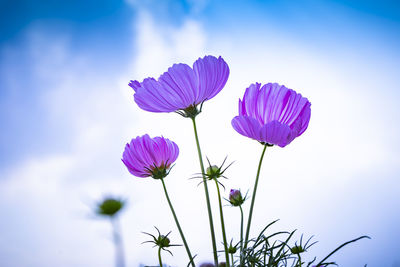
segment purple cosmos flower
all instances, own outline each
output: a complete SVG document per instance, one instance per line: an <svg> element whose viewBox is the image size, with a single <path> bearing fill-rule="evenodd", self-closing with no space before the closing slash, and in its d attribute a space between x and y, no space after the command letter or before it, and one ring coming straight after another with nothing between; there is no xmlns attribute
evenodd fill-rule
<svg viewBox="0 0 400 267"><path fill-rule="evenodd" d="M232 119L232 127L239 133L243 135L267 144L284 147L290 143L299 136L306 130L309 123L311 113L310 102L299 94L294 91L276 83L268 83L261 87L261 83L257 83L251 85L247 88L242 100L239 100L239 115Z"/></svg>
<svg viewBox="0 0 400 267"><path fill-rule="evenodd" d="M205 56L204 58L200 58L194 62L193 68L185 64L175 64L170 68L156 80L153 78L146 78L141 83L135 80L128 84L135 90L134 99L139 107L147 111L154 112L176 112L186 117L193 117L201 112L201 107L198 111L197 106L205 101L210 99L219 93L224 86L229 76L229 68L225 61L221 57L217 58L213 56Z"/></svg>
<svg viewBox="0 0 400 267"><path fill-rule="evenodd" d="M126 166L131 174L140 177L148 177L150 176L156 179L161 179L168 175L172 163L175 162L179 154L179 148L175 143L163 137L150 138L146 133L146 135L132 139L131 142L126 144L122 159L123 162Z"/></svg>

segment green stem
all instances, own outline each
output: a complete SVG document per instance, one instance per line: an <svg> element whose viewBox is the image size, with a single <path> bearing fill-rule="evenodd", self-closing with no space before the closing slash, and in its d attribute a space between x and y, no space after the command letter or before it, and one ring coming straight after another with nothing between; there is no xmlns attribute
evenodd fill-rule
<svg viewBox="0 0 400 267"><path fill-rule="evenodd" d="M262 162L267 146L267 144L265 144L261 155L258 167L255 183L253 191L252 199L250 208L247 226L245 242L244 247L245 250L247 247L251 223L252 218L253 210L256 194L258 183L260 173Z"/></svg>
<svg viewBox="0 0 400 267"><path fill-rule="evenodd" d="M299 264L298 266L301 267L302 265L302 263L300 253L298 254Z"/></svg>
<svg viewBox="0 0 400 267"><path fill-rule="evenodd" d="M159 246L158 253L159 263L160 267L162 267L163 266L161 256L161 246Z"/></svg>
<svg viewBox="0 0 400 267"><path fill-rule="evenodd" d="M234 261L233 254L231 254L231 258L232 266L234 266Z"/></svg>
<svg viewBox="0 0 400 267"><path fill-rule="evenodd" d="M187 253L190 260L192 266L195 267L191 253L187 243L180 225L173 207L168 194L167 191L165 184L163 177L161 180L165 194L166 197L172 213L176 224L180 234L185 247Z"/></svg>
<svg viewBox="0 0 400 267"><path fill-rule="evenodd" d="M243 264L242 260L243 246L243 216L244 218L243 214L243 210L240 204L239 209L240 207L241 217L241 221L240 238L240 261L242 267Z"/></svg>
<svg viewBox="0 0 400 267"><path fill-rule="evenodd" d="M220 192L218 183L216 178L214 178L214 180L216 185L218 196L219 205L220 213L221 226L222 230L223 240L225 253L226 261L226 266L229 267L230 267L230 262L229 258L227 241L226 236L225 226L224 221L222 204Z"/></svg>
<svg viewBox="0 0 400 267"><path fill-rule="evenodd" d="M118 218L113 216L112 218L111 216L111 222L113 230L113 236L115 247L116 267L125 267L124 252L122 240L121 233L118 221Z"/></svg>
<svg viewBox="0 0 400 267"><path fill-rule="evenodd" d="M211 235L212 241L213 252L214 258L214 262L215 266L218 266L218 258L216 245L215 234L212 215L209 194L208 190L207 181L205 174L204 166L202 158L201 149L200 147L195 118L192 118L193 125L195 137L198 153L203 180L203 182L205 193L207 206L209 221Z"/></svg>
<svg viewBox="0 0 400 267"><path fill-rule="evenodd" d="M264 266L267 266L266 262L267 252L268 251L264 251ZM268 246L268 242L266 239L265 244L265 246L269 247Z"/></svg>

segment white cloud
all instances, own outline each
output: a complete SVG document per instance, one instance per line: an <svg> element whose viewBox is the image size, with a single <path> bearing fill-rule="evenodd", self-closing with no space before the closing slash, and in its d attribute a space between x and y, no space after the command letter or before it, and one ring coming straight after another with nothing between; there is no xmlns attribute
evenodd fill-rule
<svg viewBox="0 0 400 267"><path fill-rule="evenodd" d="M130 111L131 99L126 98L117 82L119 77L106 78L98 77L95 66L87 58L72 51L68 36L48 34L44 28L34 26L26 34L26 45L17 53L10 53L18 59L19 53L24 53L27 57L25 63L35 84L28 84L30 90L36 90L40 107L43 111L43 120L40 124L49 127L60 127L60 129L47 129L56 134L52 137L59 142L71 141L71 147L61 150L48 149L48 155L31 150L28 157L21 157L16 165L3 170L0 185L1 208L4 212L2 234L0 265L16 266L109 266L113 261L113 250L108 238L110 230L106 222L93 222L89 215L94 201L99 199L105 193L127 195L124 189L129 181L120 177L124 172L120 159L124 143L124 137L135 120ZM26 128L26 136L38 129ZM18 69L14 69L10 76L18 76ZM15 89L19 90L18 85L14 85ZM99 244L93 247L93 242Z"/></svg>
<svg viewBox="0 0 400 267"><path fill-rule="evenodd" d="M65 151L61 151L44 154L33 153L26 159L21 158L18 165L3 171L0 190L1 206L6 212L7 221L3 221L3 229L9 229L1 245L8 248L3 250L1 264L27 266L109 266L113 260L113 249L109 240L109 225L105 222L92 221L90 214L94 201L99 199L105 192L128 197L129 210L122 218L123 231L125 235L126 252L128 263L136 265L154 258L152 249L140 244L146 238L140 231L153 231L152 226L161 217L170 218L170 213L162 195L161 187L153 181L133 178L125 169L120 159L124 144L134 136L157 131L161 132L163 126L151 127L142 126L145 119L137 118L135 114L138 110L132 101L132 92L127 85L129 78L147 74L150 70L159 67L160 71L172 63L175 57L193 60L193 55L203 54L204 36L200 25L190 19L179 28L169 28L157 29L150 14L143 12L136 23L139 27L137 39L139 50L132 72L127 75L117 75L106 79L98 76L94 65L89 59L72 51L68 36L49 36L44 28L34 27L27 32L27 45L23 48L28 57L29 69L38 83L41 105L52 126L67 128L69 132L55 137L62 143L65 134L71 138L71 147ZM165 232L175 228L172 223L168 225L156 225ZM185 38L190 50L179 46ZM28 225L15 223L23 218L31 223ZM162 210L149 215L148 210L158 210L162 200ZM177 243L177 230L171 233ZM187 256L178 254L178 262ZM185 178L193 174L187 172L182 174ZM153 198L146 192L155 191ZM160 33L168 32L168 39ZM186 198L193 197L192 193L187 193ZM17 232L24 232L25 236L19 236ZM171 187L171 196L175 190Z"/></svg>
<svg viewBox="0 0 400 267"><path fill-rule="evenodd" d="M200 24L190 19L185 20L181 26L177 28L167 24L165 25L157 23L149 12L145 10L139 10L138 18L135 23L137 35L134 41L137 46L137 50L135 55L132 77L137 77L142 79L151 76L157 77L165 71L170 66L178 60L180 62L192 62L195 58L204 54L205 44L205 34Z"/></svg>

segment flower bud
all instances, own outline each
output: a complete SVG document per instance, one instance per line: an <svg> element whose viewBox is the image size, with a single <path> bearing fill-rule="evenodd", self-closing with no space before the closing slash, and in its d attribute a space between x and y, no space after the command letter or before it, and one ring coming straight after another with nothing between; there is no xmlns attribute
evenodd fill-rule
<svg viewBox="0 0 400 267"><path fill-rule="evenodd" d="M159 235L159 236L156 243L159 247L163 248L164 247L169 247L170 243L170 241L168 237L163 235Z"/></svg>
<svg viewBox="0 0 400 267"><path fill-rule="evenodd" d="M299 254L304 252L306 251L302 248L303 247L299 245L295 245L295 246L291 248L291 252L294 254Z"/></svg>
<svg viewBox="0 0 400 267"><path fill-rule="evenodd" d="M208 167L206 171L207 177L209 177L211 179L215 178L219 178L221 174L220 172L220 168L218 166L214 165L213 165L209 167Z"/></svg>
<svg viewBox="0 0 400 267"><path fill-rule="evenodd" d="M231 254L235 254L237 250L237 247L236 246L232 246L232 243L228 248L228 253Z"/></svg>
<svg viewBox="0 0 400 267"><path fill-rule="evenodd" d="M240 190L232 189L230 191L229 198L229 202L234 206L238 206L242 205L245 199L242 196Z"/></svg>
<svg viewBox="0 0 400 267"><path fill-rule="evenodd" d="M149 233L143 232L141 232L152 237L153 239L154 240L149 240L142 243L152 243L159 247L161 249L168 251L172 254L169 250L166 249L166 248L174 246L179 246L181 245L174 244L170 244L170 240L168 237L168 236L171 232L165 235L162 235L157 227L155 227L158 233L158 234L157 238L156 236Z"/></svg>
<svg viewBox="0 0 400 267"><path fill-rule="evenodd" d="M100 215L109 216L111 217L115 215L123 208L124 204L125 203L121 200L116 199L112 198L107 198L102 201L103 202L98 203L96 213Z"/></svg>

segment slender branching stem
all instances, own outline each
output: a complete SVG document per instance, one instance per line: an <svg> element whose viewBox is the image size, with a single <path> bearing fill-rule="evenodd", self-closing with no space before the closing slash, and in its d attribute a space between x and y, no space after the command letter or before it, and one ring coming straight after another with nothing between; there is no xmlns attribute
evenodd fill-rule
<svg viewBox="0 0 400 267"><path fill-rule="evenodd" d="M256 177L253 191L249 214L247 225L246 236L244 245L244 249L246 249L249 238L250 229L253 211L256 194L258 183L261 167L264 156L267 146L267 144L265 144L261 155L259 163Z"/></svg>
<svg viewBox="0 0 400 267"><path fill-rule="evenodd" d="M160 266L161 267L163 266L162 262L161 253L161 248L163 247L159 246L158 253L159 264Z"/></svg>
<svg viewBox="0 0 400 267"><path fill-rule="evenodd" d="M114 216L112 216L111 218L110 216L113 233L113 239L115 247L115 251L116 267L125 267L124 252L122 240L121 233L118 221L118 218Z"/></svg>
<svg viewBox="0 0 400 267"><path fill-rule="evenodd" d="M229 267L230 267L230 263L228 250L228 246L226 236L225 226L223 214L223 210L221 197L219 187L218 181L215 177L214 180L216 185L218 196L218 198L220 213L221 227L222 231L224 247L225 254L226 260L226 266Z"/></svg>
<svg viewBox="0 0 400 267"><path fill-rule="evenodd" d="M171 202L165 185L164 178L160 179L162 183L165 194L166 197L172 213L176 224L180 234L185 247L187 253L192 266L195 267L195 265L193 261L193 257L192 256L189 248L183 233L182 229L180 225L177 217Z"/></svg>
<svg viewBox="0 0 400 267"><path fill-rule="evenodd" d="M210 230L212 241L213 252L214 258L214 262L215 266L218 266L218 258L216 245L215 234L212 215L211 207L208 189L206 176L205 175L204 165L203 163L200 145L197 130L195 119L194 116L192 119L195 137L198 153L199 160L203 179L203 183L205 192L207 207L209 220Z"/></svg>
<svg viewBox="0 0 400 267"><path fill-rule="evenodd" d="M234 266L234 261L233 254L231 254L231 258L232 266Z"/></svg>
<svg viewBox="0 0 400 267"><path fill-rule="evenodd" d="M243 214L243 210L240 204L239 209L240 207L241 217L241 221L240 228L241 226L240 233L240 262L242 265L242 261L243 245L243 216L244 218Z"/></svg>

